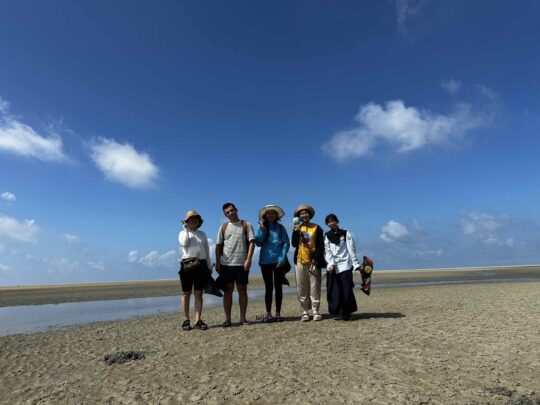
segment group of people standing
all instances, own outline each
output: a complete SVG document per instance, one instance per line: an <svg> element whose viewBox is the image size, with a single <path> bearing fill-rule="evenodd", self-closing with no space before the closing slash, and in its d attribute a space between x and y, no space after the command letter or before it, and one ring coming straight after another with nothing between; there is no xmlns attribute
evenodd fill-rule
<svg viewBox="0 0 540 405"><path fill-rule="evenodd" d="M248 301L247 288L255 245L260 247L259 262L265 286L265 299L266 313L263 322L282 322L281 310L283 295L282 285L287 282L285 275L291 268L287 255L291 245L295 248L294 257L297 291L302 313L299 319L303 322L323 320L320 311L322 270L327 267L327 288L329 312L345 321L350 320L351 314L358 309L353 291L353 270L361 270L362 266L356 256L355 244L351 234L339 227L337 215L329 214L324 221L330 230L324 234L321 227L311 221L315 214L313 207L303 204L294 210L294 226L290 241L286 229L280 222L286 213L280 206L267 205L259 211L259 225L256 234L250 222L239 219L237 206L230 202L223 204L223 211L228 220L219 227L216 240L215 265L224 294L223 305L225 317L222 327L231 326L232 298L235 284L239 295L240 325L250 325L246 315ZM184 318L182 328L187 331L193 328L204 330L209 326L202 320L203 292L211 276L212 267L207 236L200 229L204 219L195 211L188 211L185 216L179 238L182 254L179 274L182 288L182 303ZM192 292L195 296L195 324L191 326L189 306ZM275 291L275 312L272 316L272 305Z"/></svg>

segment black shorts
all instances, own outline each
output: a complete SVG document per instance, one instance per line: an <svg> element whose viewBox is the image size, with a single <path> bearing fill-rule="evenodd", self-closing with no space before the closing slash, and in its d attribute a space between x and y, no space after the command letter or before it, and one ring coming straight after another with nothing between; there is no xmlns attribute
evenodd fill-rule
<svg viewBox="0 0 540 405"><path fill-rule="evenodd" d="M183 269L183 265L181 265L181 269L179 273L182 291L185 292L191 292L193 289L201 291L205 288L208 282L210 274L208 267L205 260L200 260L201 264L200 267L186 271Z"/></svg>
<svg viewBox="0 0 540 405"><path fill-rule="evenodd" d="M221 270L220 275L225 279L226 283L231 283L235 282L238 285L248 285L249 270L246 272L243 266L231 266L221 265Z"/></svg>

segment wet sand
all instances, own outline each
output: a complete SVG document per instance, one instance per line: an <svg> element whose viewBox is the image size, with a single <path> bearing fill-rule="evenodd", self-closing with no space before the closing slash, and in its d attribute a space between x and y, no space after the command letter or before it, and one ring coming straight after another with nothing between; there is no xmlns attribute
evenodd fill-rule
<svg viewBox="0 0 540 405"><path fill-rule="evenodd" d="M51 304L67 302L93 301L180 295L180 284L178 279L162 280L98 283L55 285L40 285L30 286L0 287L0 307L20 305L32 305ZM491 279L522 278L540 278L540 266L510 266L506 267L459 268L447 269L409 270L385 271L375 271L373 275L373 285L394 285L402 283L471 281ZM251 275L249 289L264 289L264 284L261 275ZM295 287L294 270L287 275L291 286ZM355 281L359 283L359 274L355 272Z"/></svg>
<svg viewBox="0 0 540 405"><path fill-rule="evenodd" d="M0 287L0 307L22 305L32 305L55 304L69 302L112 300L180 295L180 283L178 278L170 280L157 280L101 283L91 283L56 285L43 285ZM265 287L261 276L251 276L250 281L250 289L261 289Z"/></svg>
<svg viewBox="0 0 540 405"><path fill-rule="evenodd" d="M217 326L224 319L220 307L206 310L204 316L211 328L206 331L181 332L179 314L158 315L129 320L105 322L27 335L0 336L0 378L2 382L2 403L143 404L210 403L260 403L471 404L540 404L540 281L504 284L445 285L375 289L370 297L357 294L360 311L351 322L336 321L326 316L322 322L298 322L299 310L296 296L286 296L282 313L287 317L285 322L225 328ZM143 351L146 358L121 364L106 365L101 359L105 355L128 350ZM251 319L264 312L263 302L250 302L248 314ZM238 309L235 305L234 316L238 321ZM322 310L326 313L326 305L323 299Z"/></svg>

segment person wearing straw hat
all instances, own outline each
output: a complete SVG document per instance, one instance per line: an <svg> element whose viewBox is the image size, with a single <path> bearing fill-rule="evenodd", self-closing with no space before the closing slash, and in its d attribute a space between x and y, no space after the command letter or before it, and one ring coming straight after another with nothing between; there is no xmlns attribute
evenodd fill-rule
<svg viewBox="0 0 540 405"><path fill-rule="evenodd" d="M282 208L276 205L268 205L259 210L259 228L255 237L256 246L260 247L259 263L265 286L265 304L267 313L263 322L281 322L283 319L280 314L283 296L283 272L287 262L287 254L290 247L289 237L285 228L279 221L285 214ZM275 288L276 310L274 319L272 316L271 310L272 304L272 298L274 287Z"/></svg>
<svg viewBox="0 0 540 405"><path fill-rule="evenodd" d="M302 323L310 320L309 309L311 309L313 314L313 321L321 321L322 317L319 312L320 305L321 285L321 269L327 266L324 257L324 237L322 228L318 225L310 222L315 215L315 211L310 205L302 204L295 209L294 214L294 228L291 240L292 246L295 247L294 258L294 262L296 266L296 278L298 298L303 312L301 318Z"/></svg>
<svg viewBox="0 0 540 405"><path fill-rule="evenodd" d="M205 233L199 229L203 222L202 217L195 211L188 211L183 221L183 229L179 234L179 241L182 251L181 264L179 273L183 295L182 296L182 302L184 318L182 325L182 330L187 331L192 329L190 322L190 313L189 309L192 290L194 290L195 300L195 323L194 328L202 330L206 330L208 327L201 317L203 304L203 291L208 282L209 277L211 273L211 261L208 241Z"/></svg>

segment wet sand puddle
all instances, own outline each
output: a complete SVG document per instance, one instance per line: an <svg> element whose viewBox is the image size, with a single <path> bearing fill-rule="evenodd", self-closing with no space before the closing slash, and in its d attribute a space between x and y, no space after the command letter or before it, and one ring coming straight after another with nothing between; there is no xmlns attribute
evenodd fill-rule
<svg viewBox="0 0 540 405"><path fill-rule="evenodd" d="M50 329L95 322L132 318L141 316L181 311L180 296L157 297L99 301L92 301L55 304L0 307L0 336L21 333L31 333L45 331ZM375 288L443 285L454 284L501 283L508 283L540 281L539 277L528 277L526 278L517 278L470 280L435 281L376 284L371 287ZM219 306L222 302L222 298L211 295L204 295L204 303L205 307ZM247 292L250 298L264 297L264 290L252 290ZM283 293L288 294L296 292L295 288L285 288ZM233 297L236 303L237 299L236 292Z"/></svg>

